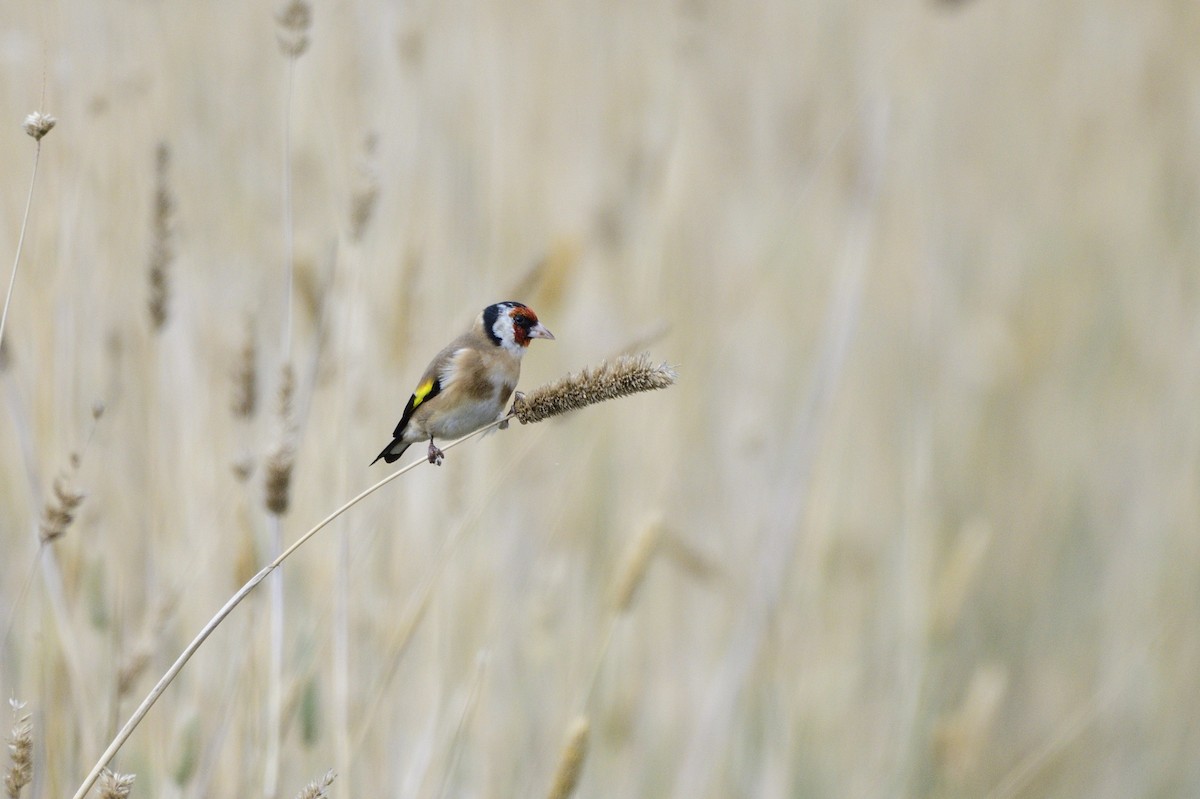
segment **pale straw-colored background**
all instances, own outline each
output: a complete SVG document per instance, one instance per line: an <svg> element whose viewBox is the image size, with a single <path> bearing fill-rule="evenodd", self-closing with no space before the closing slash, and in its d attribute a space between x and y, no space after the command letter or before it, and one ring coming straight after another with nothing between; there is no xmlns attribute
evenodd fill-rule
<svg viewBox="0 0 1200 799"><path fill-rule="evenodd" d="M333 767L335 797L506 797L546 795L574 719L585 715L591 731L577 797L1181 797L1200 795L1200 9L1192 0L891 2L316 2L308 49L289 72L268 2L9 0L0 9L0 277L9 278L36 149L19 122L40 107L60 120L45 139L0 374L0 610L14 628L0 653L0 693L25 700L34 722L36 777L25 796L69 797L119 726L201 625L268 558L271 525L263 505L264 456L276 445L285 295L283 201L285 119L290 119L295 251L296 472L282 539L287 543L388 470L366 466L386 441L426 360L488 302L528 301L558 340L535 343L524 362L526 389L632 347L679 367L679 385L467 443L385 487L317 536L285 565L283 673L272 677L266 590L251 595L200 650L113 762L138 776L133 797L260 796L275 772L282 797ZM174 234L167 325L153 334L148 307L157 143L169 145ZM73 485L88 494L67 533L37 558L37 518L73 450L82 457ZM249 422L233 417L234 374L249 329L258 349L259 410ZM641 542L645 573L624 613L613 609ZM360 239L353 235L351 206L375 184L378 199ZM272 685L283 695L279 759L270 754Z"/></svg>

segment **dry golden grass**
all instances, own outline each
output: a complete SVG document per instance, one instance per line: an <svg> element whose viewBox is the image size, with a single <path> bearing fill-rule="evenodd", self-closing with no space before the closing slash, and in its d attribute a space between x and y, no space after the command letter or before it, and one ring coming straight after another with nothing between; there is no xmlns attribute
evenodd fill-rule
<svg viewBox="0 0 1200 799"><path fill-rule="evenodd" d="M315 536L283 565L282 673L273 666L268 593L255 591L215 630L107 766L138 777L129 796L287 795L332 767L331 796L544 796L563 758L564 725L588 719L586 762L571 796L1186 796L1200 794L1200 693L1200 369L1199 18L1188 2L1003 3L683 2L539 6L427 4L67 4L15 0L0 8L0 264L14 263L36 147L21 123L35 109L59 120L44 140L4 337L0 389L0 621L14 620L0 651L0 696L23 698L33 722L33 778L22 797L70 796L141 699L222 604L271 559L273 525L286 545L387 472L368 469L428 357L489 301L527 299L558 338L527 355L521 391L632 350L679 367L677 385L473 440L376 491ZM86 493L65 534L43 545L38 532L67 452L83 454L66 489ZM273 413L286 360L294 370L289 418ZM277 515L265 505L283 453L289 472ZM163 326L147 311L162 289Z"/></svg>

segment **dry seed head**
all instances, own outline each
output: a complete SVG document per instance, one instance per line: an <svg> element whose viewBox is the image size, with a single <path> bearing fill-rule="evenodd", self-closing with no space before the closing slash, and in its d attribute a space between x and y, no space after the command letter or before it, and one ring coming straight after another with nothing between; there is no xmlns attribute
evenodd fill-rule
<svg viewBox="0 0 1200 799"><path fill-rule="evenodd" d="M232 405L233 414L237 417L247 419L253 417L257 408L258 393L257 388L258 358L257 345L252 324L247 321L245 338L234 374L234 389Z"/></svg>
<svg viewBox="0 0 1200 799"><path fill-rule="evenodd" d="M984 562L992 535L990 524L985 519L976 519L966 524L954 543L944 564L934 583L933 628L940 633L947 633L956 625L972 589L976 584L980 569Z"/></svg>
<svg viewBox="0 0 1200 799"><path fill-rule="evenodd" d="M117 682L117 698L122 699L126 697L134 686L137 680L145 671L150 662L152 653L146 643L142 642L125 658L118 669Z"/></svg>
<svg viewBox="0 0 1200 799"><path fill-rule="evenodd" d="M277 39L282 52L286 56L293 59L297 58L305 52L309 43L308 32L311 26L312 18L311 5L305 0L291 0L276 14L276 21L279 27L277 34Z"/></svg>
<svg viewBox="0 0 1200 799"><path fill-rule="evenodd" d="M275 450L268 456L266 464L266 505L271 514L282 515L287 512L290 499L290 485L295 459L295 429L293 407L295 384L294 371L290 363L284 365L278 403L282 431L280 441Z"/></svg>
<svg viewBox="0 0 1200 799"><path fill-rule="evenodd" d="M253 457L248 455L234 461L231 465L231 469L237 481L244 483L254 474L255 463Z"/></svg>
<svg viewBox="0 0 1200 799"><path fill-rule="evenodd" d="M676 382L677 372L665 364L654 366L647 352L634 356L621 356L611 362L606 361L593 368L587 368L541 387L514 401L512 412L523 424L535 423L550 417L583 408L589 405L644 391L666 388Z"/></svg>
<svg viewBox="0 0 1200 799"><path fill-rule="evenodd" d="M136 642L122 659L118 671L117 697L126 696L149 665L157 644L161 641L177 606L179 598L178 594L168 592L156 599L144 619Z"/></svg>
<svg viewBox="0 0 1200 799"><path fill-rule="evenodd" d="M99 799L128 799L134 782L137 776L133 774L122 774L111 771L106 768L101 771L99 782Z"/></svg>
<svg viewBox="0 0 1200 799"><path fill-rule="evenodd" d="M149 306L153 329L157 332L161 330L168 318L168 306L170 289L169 269L174 257L172 243L173 217L176 202L169 185L170 152L167 143L160 142L156 151L156 183L152 221L152 241L148 269L148 276L150 289Z"/></svg>
<svg viewBox="0 0 1200 799"><path fill-rule="evenodd" d="M713 580L721 575L720 569L709 558L683 539L677 534L668 531L663 537L660 547L664 556L695 579L702 581Z"/></svg>
<svg viewBox="0 0 1200 799"><path fill-rule="evenodd" d="M293 404L295 388L295 376L294 369L291 363L284 363L281 372L281 380L278 398L277 410L285 428L290 429L293 417Z"/></svg>
<svg viewBox="0 0 1200 799"><path fill-rule="evenodd" d="M33 771L32 753L33 749L31 717L26 715L16 717L8 742L11 765L5 776L5 788L10 799L18 799L23 788L31 782ZM24 704L9 700L14 714L19 714Z"/></svg>
<svg viewBox="0 0 1200 799"><path fill-rule="evenodd" d="M294 464L294 451L290 444L284 443L268 457L266 468L267 472L266 481L266 506L271 513L278 516L284 515L288 509L290 501L290 485Z"/></svg>
<svg viewBox="0 0 1200 799"><path fill-rule="evenodd" d="M1009 676L1006 667L993 663L977 666L965 690L965 694L956 709L939 719L934 729L933 740L934 752L941 770L955 781L962 781L978 769L980 761L987 753L992 736L997 712L1008 692Z"/></svg>
<svg viewBox="0 0 1200 799"><path fill-rule="evenodd" d="M657 519L644 527L628 548L620 574L613 593L615 607L618 613L624 613L629 609L638 590L643 582L653 555L655 554L662 532L662 523Z"/></svg>
<svg viewBox="0 0 1200 799"><path fill-rule="evenodd" d="M48 133L54 128L57 123L57 119L50 115L40 111L36 111L31 113L24 119L23 128L25 132L39 142Z"/></svg>
<svg viewBox="0 0 1200 799"><path fill-rule="evenodd" d="M552 786L548 796L552 799L567 799L574 794L580 778L587 753L590 725L587 716L580 715L574 720L568 732L566 742Z"/></svg>
<svg viewBox="0 0 1200 799"><path fill-rule="evenodd" d="M323 777L318 780L314 780L307 785L296 795L296 799L328 799L328 790L336 776L331 768Z"/></svg>
<svg viewBox="0 0 1200 799"><path fill-rule="evenodd" d="M53 498L47 503L40 527L40 536L42 543L48 543L63 535L74 519L74 514L86 495L72 486L67 475L61 475L55 479L53 486Z"/></svg>
<svg viewBox="0 0 1200 799"><path fill-rule="evenodd" d="M350 212L350 237L353 242L360 242L372 218L379 194L379 180L372 162L378 140L377 134L369 133L365 138L364 144L365 156L364 161L360 168L360 185L352 197Z"/></svg>

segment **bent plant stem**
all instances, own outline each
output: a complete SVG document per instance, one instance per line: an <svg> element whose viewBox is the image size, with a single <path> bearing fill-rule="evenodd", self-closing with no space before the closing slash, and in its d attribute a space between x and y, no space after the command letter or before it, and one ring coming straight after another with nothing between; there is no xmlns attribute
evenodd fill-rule
<svg viewBox="0 0 1200 799"><path fill-rule="evenodd" d="M646 353L635 357L621 356L611 363L606 362L538 388L528 395L515 398L510 411L499 419L444 447L450 449L497 426L505 427L513 417L527 425L593 404L640 392L665 388L673 384L677 377L675 370L665 364L654 366ZM383 486L427 461L420 459L387 476L342 505L305 533L254 576L233 595L184 650L143 701L106 750L72 799L83 799L101 772L191 657L211 634L245 597L304 543L350 508Z"/></svg>
<svg viewBox="0 0 1200 799"><path fill-rule="evenodd" d="M83 799L94 784L103 770L147 714L150 709L194 654L211 634L250 592L299 548L318 532L352 507L391 481L427 462L423 457L385 477L342 505L306 532L243 585L221 608L188 645L158 682L118 733L84 780L72 799ZM477 436L510 418L506 417L444 446L446 451Z"/></svg>

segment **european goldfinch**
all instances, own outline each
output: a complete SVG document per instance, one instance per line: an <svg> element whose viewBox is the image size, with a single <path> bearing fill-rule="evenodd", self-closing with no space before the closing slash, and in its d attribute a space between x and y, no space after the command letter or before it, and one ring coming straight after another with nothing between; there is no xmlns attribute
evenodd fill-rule
<svg viewBox="0 0 1200 799"><path fill-rule="evenodd" d="M455 339L435 356L424 372L394 431L392 442L383 449L372 464L382 459L387 463L395 462L412 443L429 440L428 462L440 465L444 453L434 444L434 438L451 439L462 437L501 417L518 381L521 359L531 340L538 338L553 340L554 336L539 321L533 310L519 302L507 301L490 305L481 312L470 329Z"/></svg>

